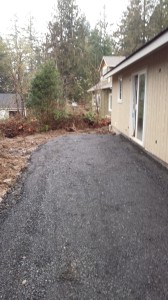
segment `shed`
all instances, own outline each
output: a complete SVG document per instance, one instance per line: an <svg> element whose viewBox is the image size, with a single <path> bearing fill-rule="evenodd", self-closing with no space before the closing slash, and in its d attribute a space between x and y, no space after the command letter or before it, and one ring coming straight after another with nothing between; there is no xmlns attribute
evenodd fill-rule
<svg viewBox="0 0 168 300"><path fill-rule="evenodd" d="M0 94L0 119L6 119L12 116L14 116L18 113L21 113L22 109L22 105L20 96L15 94ZM26 111L25 112L26 114Z"/></svg>

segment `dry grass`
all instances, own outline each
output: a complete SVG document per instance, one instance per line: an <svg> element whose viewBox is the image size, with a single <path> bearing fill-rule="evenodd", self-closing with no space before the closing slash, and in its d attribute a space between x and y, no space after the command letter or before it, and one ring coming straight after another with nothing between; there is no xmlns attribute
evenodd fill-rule
<svg viewBox="0 0 168 300"><path fill-rule="evenodd" d="M6 193L14 184L19 176L20 176L21 172L25 167L28 159L30 155L38 146L55 137L65 134L67 132L64 130L55 131L46 133L36 134L29 136L19 136L12 139L10 138L1 138L0 141L0 197L2 202L2 198Z"/></svg>

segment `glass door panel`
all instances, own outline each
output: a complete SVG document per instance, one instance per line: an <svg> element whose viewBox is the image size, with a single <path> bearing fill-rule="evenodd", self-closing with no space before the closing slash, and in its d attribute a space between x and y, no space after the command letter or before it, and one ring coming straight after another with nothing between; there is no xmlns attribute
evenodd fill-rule
<svg viewBox="0 0 168 300"><path fill-rule="evenodd" d="M138 101L137 118L137 125L136 136L141 142L143 137L143 132L144 114L144 109L145 91L145 74L141 74L140 76L139 74L139 84Z"/></svg>

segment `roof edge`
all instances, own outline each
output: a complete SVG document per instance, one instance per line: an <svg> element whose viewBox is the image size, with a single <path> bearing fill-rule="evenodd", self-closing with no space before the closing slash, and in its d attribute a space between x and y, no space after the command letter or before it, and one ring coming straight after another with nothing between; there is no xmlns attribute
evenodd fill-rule
<svg viewBox="0 0 168 300"><path fill-rule="evenodd" d="M151 40L138 49L115 67L114 69L108 72L104 75L105 80L106 79L113 75L117 73L128 66L142 58L156 50L162 46L168 43L168 28L165 29L165 30L161 32Z"/></svg>

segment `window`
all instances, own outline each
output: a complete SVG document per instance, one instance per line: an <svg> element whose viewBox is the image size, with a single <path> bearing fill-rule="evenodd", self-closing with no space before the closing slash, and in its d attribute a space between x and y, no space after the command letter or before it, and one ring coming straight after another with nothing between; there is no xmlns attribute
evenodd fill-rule
<svg viewBox="0 0 168 300"><path fill-rule="evenodd" d="M121 103L122 101L122 95L123 97L122 92L122 88L123 90L122 83L122 78L119 78L118 81L118 102Z"/></svg>
<svg viewBox="0 0 168 300"><path fill-rule="evenodd" d="M112 94L109 94L108 105L108 110L111 111L112 111Z"/></svg>

